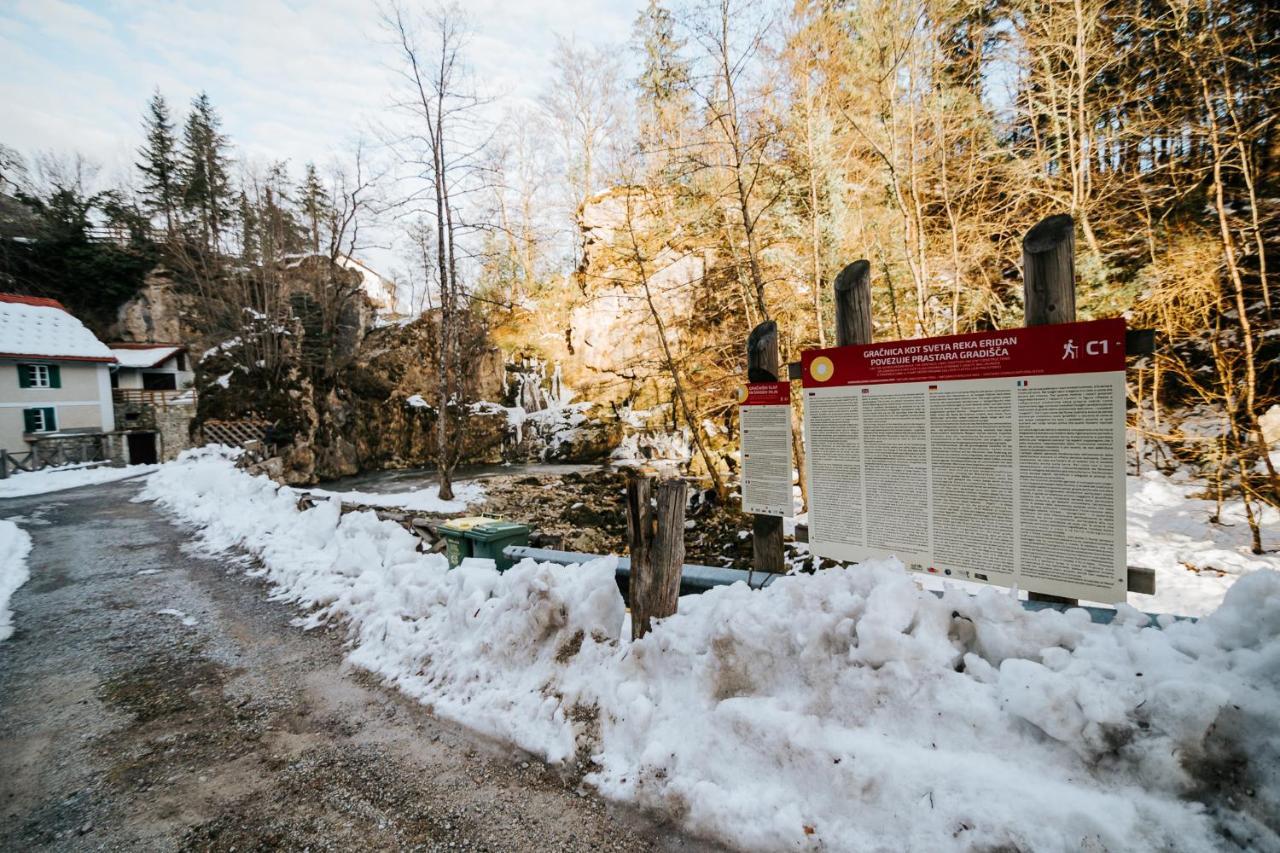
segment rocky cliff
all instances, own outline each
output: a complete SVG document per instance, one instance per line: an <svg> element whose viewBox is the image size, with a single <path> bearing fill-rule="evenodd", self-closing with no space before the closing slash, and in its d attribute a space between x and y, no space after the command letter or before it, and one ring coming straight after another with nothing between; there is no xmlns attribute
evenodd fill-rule
<svg viewBox="0 0 1280 853"><path fill-rule="evenodd" d="M437 314L397 321L380 312L361 287L360 273L315 256L291 260L270 271L268 296L256 299L265 289L255 282L226 281L227 294L245 293L249 303L229 311L234 295L212 304L165 269L155 269L140 292L119 310L113 337L129 341L179 341L188 346L194 359L199 400L198 421L252 419L270 424L269 440L279 449L279 460L271 467L285 483L308 483L370 469L432 465L436 459L436 418L439 407L436 365ZM505 391L504 359L481 330L470 346L470 394L484 400L500 400ZM478 413L471 420L464 449L464 461L500 461L508 423L505 415Z"/></svg>

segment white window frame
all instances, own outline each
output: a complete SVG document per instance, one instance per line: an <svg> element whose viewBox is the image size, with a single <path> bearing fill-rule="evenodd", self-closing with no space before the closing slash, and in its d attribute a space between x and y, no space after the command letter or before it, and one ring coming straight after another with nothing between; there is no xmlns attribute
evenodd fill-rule
<svg viewBox="0 0 1280 853"><path fill-rule="evenodd" d="M40 424L39 428L33 430L33 434L38 433L48 433L57 432L57 415L55 407L47 406L37 406L30 409L38 413L38 417ZM52 411L54 423L52 425L45 423L46 412Z"/></svg>
<svg viewBox="0 0 1280 853"><path fill-rule="evenodd" d="M30 363L24 363L21 368L28 370L29 381L28 390L32 389L47 390L51 388L51 378L48 364Z"/></svg>

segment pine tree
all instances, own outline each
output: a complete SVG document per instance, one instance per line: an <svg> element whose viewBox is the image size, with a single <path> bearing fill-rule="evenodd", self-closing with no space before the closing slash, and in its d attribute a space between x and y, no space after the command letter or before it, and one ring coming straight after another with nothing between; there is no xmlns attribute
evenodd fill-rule
<svg viewBox="0 0 1280 853"><path fill-rule="evenodd" d="M157 88L148 103L147 112L144 122L146 141L137 151L142 160L135 165L143 175L142 195L145 209L150 215L162 217L167 235L173 233L175 222L175 214L180 201L179 168L177 142L167 103Z"/></svg>
<svg viewBox="0 0 1280 853"><path fill-rule="evenodd" d="M299 203L306 227L310 250L319 254L321 245L321 226L330 208L331 201L313 163L308 163L303 183L299 188Z"/></svg>
<svg viewBox="0 0 1280 853"><path fill-rule="evenodd" d="M690 76L689 64L679 55L685 43L676 36L673 14L657 0L649 0L648 7L638 15L633 27L633 37L643 55L643 69L637 80L641 143L645 148L670 147L678 143L679 129L688 111L686 98Z"/></svg>
<svg viewBox="0 0 1280 853"><path fill-rule="evenodd" d="M241 259L247 265L251 265L259 261L260 255L258 247L258 219L257 214L246 193L242 190L239 194L238 206L241 231Z"/></svg>
<svg viewBox="0 0 1280 853"><path fill-rule="evenodd" d="M279 161L270 165L262 182L262 199L258 216L261 253L263 262L277 261L285 255L302 249L306 239L291 207L293 202L289 197L289 179L287 162Z"/></svg>
<svg viewBox="0 0 1280 853"><path fill-rule="evenodd" d="M206 93L202 92L192 101L192 110L185 123L180 161L183 209L194 219L193 223L205 247L214 252L230 212L230 183L227 172L228 160L227 154L228 140L219 130L221 122Z"/></svg>

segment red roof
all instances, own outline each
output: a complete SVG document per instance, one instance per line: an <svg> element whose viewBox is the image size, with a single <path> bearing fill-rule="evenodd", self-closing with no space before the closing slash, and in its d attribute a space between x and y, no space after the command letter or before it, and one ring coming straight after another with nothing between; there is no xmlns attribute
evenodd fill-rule
<svg viewBox="0 0 1280 853"><path fill-rule="evenodd" d="M49 307L64 311L68 310L59 301L49 298L25 296L21 295L5 293L0 293L0 302L9 303L24 304L43 307Z"/></svg>

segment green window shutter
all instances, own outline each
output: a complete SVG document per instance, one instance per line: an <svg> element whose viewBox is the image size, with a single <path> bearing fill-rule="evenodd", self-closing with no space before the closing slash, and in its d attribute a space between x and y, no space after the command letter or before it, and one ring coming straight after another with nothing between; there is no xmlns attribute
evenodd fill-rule
<svg viewBox="0 0 1280 853"><path fill-rule="evenodd" d="M18 364L17 367L20 388L27 388L31 387L31 374L30 365L24 364Z"/></svg>
<svg viewBox="0 0 1280 853"><path fill-rule="evenodd" d="M44 423L46 431L56 431L58 428L55 408L51 407L46 407L44 410Z"/></svg>
<svg viewBox="0 0 1280 853"><path fill-rule="evenodd" d="M50 388L61 388L60 375L60 365L48 365L49 385Z"/></svg>
<svg viewBox="0 0 1280 853"><path fill-rule="evenodd" d="M36 432L38 428L38 409L24 409L24 431L28 433Z"/></svg>

